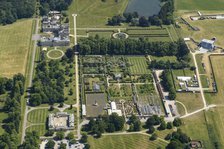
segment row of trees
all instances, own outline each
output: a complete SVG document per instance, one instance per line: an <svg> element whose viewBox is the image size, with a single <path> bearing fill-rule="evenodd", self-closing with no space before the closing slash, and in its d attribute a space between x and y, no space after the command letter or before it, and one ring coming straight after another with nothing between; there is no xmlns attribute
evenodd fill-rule
<svg viewBox="0 0 224 149"><path fill-rule="evenodd" d="M165 70L164 70L161 76L160 76L162 80L161 83L164 89L164 90L169 92L169 98L170 100L174 100L176 97L176 91L173 84L173 78L172 80L171 70L167 70L169 69Z"/></svg>
<svg viewBox="0 0 224 149"><path fill-rule="evenodd" d="M35 11L35 8L36 0L0 0L0 24L6 25L4 24L10 24L14 22L18 19L23 18L27 18L32 17Z"/></svg>
<svg viewBox="0 0 224 149"><path fill-rule="evenodd" d="M163 24L168 25L173 24L173 22L174 2L173 0L161 0L163 4L160 11L158 15L149 16L148 18L144 16L139 16L137 12L129 13L125 13L122 15L116 15L111 18L109 18L107 24L113 26L121 25L121 23L128 23L132 26L135 26L148 27L151 25L161 26Z"/></svg>
<svg viewBox="0 0 224 149"><path fill-rule="evenodd" d="M55 10L60 11L67 10L69 6L72 2L72 0L40 0L41 8L40 6L40 11L41 15L45 15L51 10Z"/></svg>
<svg viewBox="0 0 224 149"><path fill-rule="evenodd" d="M103 55L107 54L112 55L145 55L147 54L155 56L177 56L178 59L183 59L188 56L187 55L190 51L186 48L181 48L185 46L185 45L184 41L180 40L179 40L175 42L151 42L146 39L137 39L139 40L133 39L126 39L122 40L118 39L112 39L100 38L99 36L95 36L95 37L84 38L80 40L78 47L80 54L85 55Z"/></svg>
<svg viewBox="0 0 224 149"><path fill-rule="evenodd" d="M4 124L2 127L4 128L5 132L4 134L0 136L0 148L13 148L11 149L17 148L18 144L19 144L18 140L19 126L21 119L21 111L20 106L21 108L20 102L22 94L23 96L24 90L25 77L21 74L17 74L13 76L13 79L1 78L0 79L1 85L0 90L4 92L0 92L2 93L6 93L7 95L3 109L4 113L8 113L8 117L4 120Z"/></svg>
<svg viewBox="0 0 224 149"><path fill-rule="evenodd" d="M124 118L125 117L119 116L115 113L110 114L112 115L106 115L100 116L94 120L95 119L90 119L90 121L88 125L86 125L85 130L86 131L93 135L96 135L97 137L101 137L101 134L105 132L110 132L121 131L123 129L125 121Z"/></svg>

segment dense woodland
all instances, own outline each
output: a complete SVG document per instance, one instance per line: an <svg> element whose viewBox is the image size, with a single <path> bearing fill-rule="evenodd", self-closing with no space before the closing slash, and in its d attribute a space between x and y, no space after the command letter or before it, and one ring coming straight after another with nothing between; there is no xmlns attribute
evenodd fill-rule
<svg viewBox="0 0 224 149"><path fill-rule="evenodd" d="M0 24L7 25L5 24L10 24L14 22L18 19L25 18L29 18L33 16L35 12L36 8L36 0L0 0ZM55 10L60 11L67 10L69 5L72 3L72 0L40 0L40 11L41 15L45 15L46 14L51 10Z"/></svg>
<svg viewBox="0 0 224 149"><path fill-rule="evenodd" d="M0 0L0 24L6 25L4 24L10 24L14 22L18 19L23 18L28 18L32 17L35 11L36 0Z"/></svg>
<svg viewBox="0 0 224 149"><path fill-rule="evenodd" d="M31 95L30 100L29 102L31 106L37 106L43 103L50 103L48 104L60 103L64 102L65 99L64 94L64 87L66 83L65 76L66 75L67 75L71 77L74 75L70 72L70 68L64 69L63 69L62 65L70 64L72 69L73 55L72 49L68 49L62 60L54 60L46 61L44 53L41 53L41 59L36 68L36 72L35 76L33 80L33 85L31 89Z"/></svg>
<svg viewBox="0 0 224 149"><path fill-rule="evenodd" d="M134 26L148 27L148 26L152 25L161 26L162 24L167 25L173 24L174 23L173 19L174 5L174 0L161 0L162 6L158 15L148 16L148 18L145 16L139 16L137 12L129 13L125 13L122 15L116 15L111 18L109 18L107 24L112 26L121 25L121 23L129 23L129 25Z"/></svg>
<svg viewBox="0 0 224 149"><path fill-rule="evenodd" d="M24 90L25 77L21 74L16 74L18 75L14 75L13 79L1 78L0 79L0 95L2 94L6 94L5 105L4 103L3 111L7 113L8 113L8 117L4 120L3 121L4 125L2 126L5 131L0 137L0 148L3 149L7 148L14 149L19 145L18 139L19 127L21 119L21 107L20 102L22 94L23 96Z"/></svg>

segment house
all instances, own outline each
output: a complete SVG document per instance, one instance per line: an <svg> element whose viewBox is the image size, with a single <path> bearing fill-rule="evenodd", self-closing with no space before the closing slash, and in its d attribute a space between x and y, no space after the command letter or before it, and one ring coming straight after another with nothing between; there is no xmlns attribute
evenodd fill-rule
<svg viewBox="0 0 224 149"><path fill-rule="evenodd" d="M70 114L66 112L58 112L54 114L54 113L49 114L48 121L48 126L49 130L70 130L74 129L74 114Z"/></svg>
<svg viewBox="0 0 224 149"><path fill-rule="evenodd" d="M52 35L49 37L48 37L45 35L40 39L39 44L41 46L68 46L70 45L69 30L69 24L64 23L64 25L61 21L61 17L63 16L59 13L61 12L54 11L50 11L47 16L43 16L42 21L42 32L49 33Z"/></svg>
<svg viewBox="0 0 224 149"><path fill-rule="evenodd" d="M209 51L213 51L214 47L215 49L214 42L216 41L213 40L203 39L199 45L199 47L200 47Z"/></svg>

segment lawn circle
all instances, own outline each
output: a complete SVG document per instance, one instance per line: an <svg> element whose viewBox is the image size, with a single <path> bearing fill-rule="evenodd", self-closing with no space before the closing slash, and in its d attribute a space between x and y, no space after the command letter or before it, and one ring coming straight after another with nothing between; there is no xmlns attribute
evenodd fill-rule
<svg viewBox="0 0 224 149"><path fill-rule="evenodd" d="M50 59L59 59L63 57L64 56L64 52L62 50L54 49L55 50L51 50L47 52L47 57ZM53 54L53 52L56 52L61 54ZM50 55L50 53L51 53L51 54Z"/></svg>
<svg viewBox="0 0 224 149"><path fill-rule="evenodd" d="M130 36L126 33L122 32L117 32L119 33L115 33L111 36L113 36L113 38L118 39L126 39Z"/></svg>

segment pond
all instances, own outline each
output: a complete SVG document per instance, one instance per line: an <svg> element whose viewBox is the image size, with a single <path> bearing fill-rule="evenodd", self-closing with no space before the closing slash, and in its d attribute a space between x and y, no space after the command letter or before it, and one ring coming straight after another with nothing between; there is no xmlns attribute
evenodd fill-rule
<svg viewBox="0 0 224 149"><path fill-rule="evenodd" d="M144 16L146 17L156 15L159 13L161 7L160 4L160 0L129 0L128 6L127 7L125 11L125 13L129 13L138 12L139 16Z"/></svg>

